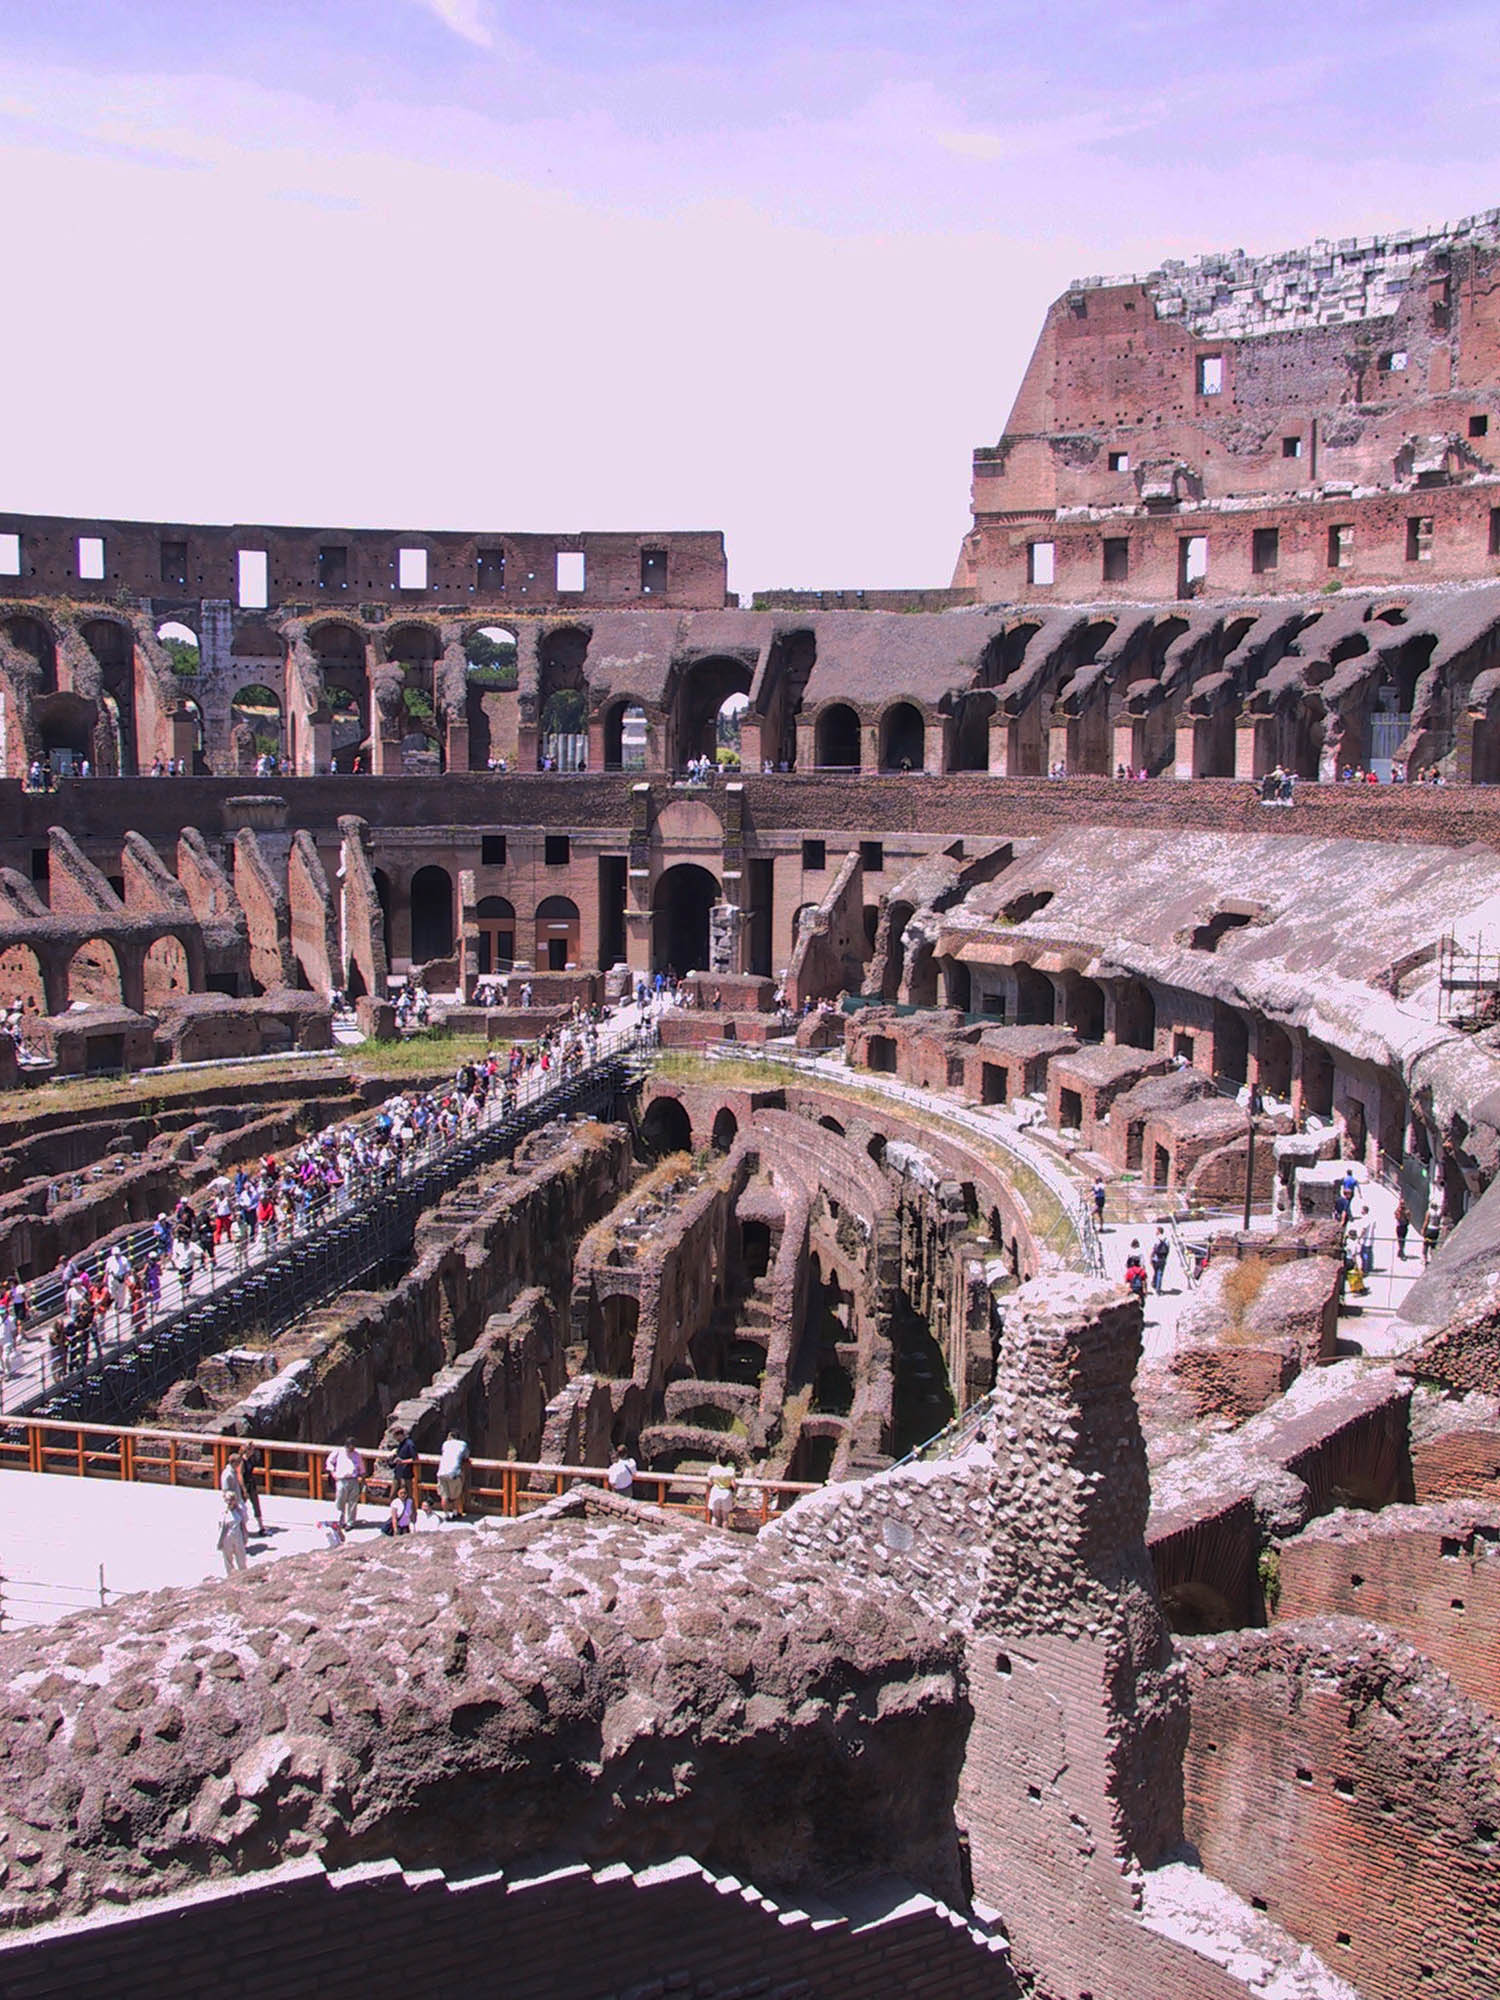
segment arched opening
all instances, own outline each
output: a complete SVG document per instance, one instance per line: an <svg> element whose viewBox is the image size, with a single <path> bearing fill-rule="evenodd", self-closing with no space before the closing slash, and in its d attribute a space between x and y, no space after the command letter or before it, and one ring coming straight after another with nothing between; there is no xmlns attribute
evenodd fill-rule
<svg viewBox="0 0 1500 2000"><path fill-rule="evenodd" d="M261 768L263 759L279 762L283 751L282 704L275 690L262 682L241 686L233 696L230 713L239 769L245 771Z"/></svg>
<svg viewBox="0 0 1500 2000"><path fill-rule="evenodd" d="M390 880L384 871L378 868L373 871L373 880L380 906L383 932L383 940L387 966L391 966L393 962L392 931L392 890Z"/></svg>
<svg viewBox="0 0 1500 2000"><path fill-rule="evenodd" d="M616 1380L629 1379L633 1368L635 1344L639 1327L639 1301L633 1296L620 1295L605 1298L590 1316L589 1341L593 1365L605 1376Z"/></svg>
<svg viewBox="0 0 1500 2000"><path fill-rule="evenodd" d="M882 971L882 998L893 1005L897 1000L904 968L904 934L914 912L913 904L903 901L891 901L888 907L889 918L885 959Z"/></svg>
<svg viewBox="0 0 1500 2000"><path fill-rule="evenodd" d="M369 694L364 636L353 628L337 621L313 628L307 640L322 673L331 725L330 741L334 770L344 773L368 767L369 740Z"/></svg>
<svg viewBox="0 0 1500 2000"><path fill-rule="evenodd" d="M1236 1085L1242 1085L1247 1081L1249 1040L1248 1025L1244 1017L1234 1008L1215 1002L1213 1008L1214 1072L1221 1079Z"/></svg>
<svg viewBox="0 0 1500 2000"><path fill-rule="evenodd" d="M646 1111L641 1126L642 1141L648 1153L657 1159L692 1150L691 1121L680 1099L668 1096L656 1096Z"/></svg>
<svg viewBox="0 0 1500 2000"><path fill-rule="evenodd" d="M656 883L652 900L652 962L654 970L671 970L679 974L709 968L710 914L720 895L719 881L707 870L695 864L683 863L666 870Z"/></svg>
<svg viewBox="0 0 1500 2000"><path fill-rule="evenodd" d="M58 776L73 775L86 760L93 761L95 729L99 713L95 703L72 693L54 693L33 704L32 714L38 733L42 758Z"/></svg>
<svg viewBox="0 0 1500 2000"><path fill-rule="evenodd" d="M37 669L33 684L33 695L45 695L57 692L56 647L50 632L35 618L18 615L5 620L0 626L0 632L10 645L33 660Z"/></svg>
<svg viewBox="0 0 1500 2000"><path fill-rule="evenodd" d="M749 705L748 695L738 692L729 694L720 707L716 718L714 760L719 767L730 770L738 770L741 766L741 724Z"/></svg>
<svg viewBox="0 0 1500 2000"><path fill-rule="evenodd" d="M1157 1030L1157 1014L1156 1003L1149 987L1139 980L1126 980L1118 989L1115 1007L1115 1039L1118 1044L1150 1050L1155 1049Z"/></svg>
<svg viewBox="0 0 1500 2000"><path fill-rule="evenodd" d="M1050 979L1033 967L1020 963L1014 967L1017 999L1016 1024L1021 1025L1052 1025L1055 1017L1055 990Z"/></svg>
<svg viewBox="0 0 1500 2000"><path fill-rule="evenodd" d="M726 1154L731 1150L737 1137L738 1125L733 1112L726 1106L720 1108L714 1119L711 1136L711 1145L715 1152Z"/></svg>
<svg viewBox="0 0 1500 2000"><path fill-rule="evenodd" d="M854 708L845 703L834 703L824 708L818 715L815 726L814 761L818 768L840 770L858 770L861 765L861 729L859 716Z"/></svg>
<svg viewBox="0 0 1500 2000"><path fill-rule="evenodd" d="M0 1005L25 1004L30 1001L38 1012L44 1014L48 1011L44 979L37 954L28 944L15 944L0 952Z"/></svg>
<svg viewBox="0 0 1500 2000"><path fill-rule="evenodd" d="M414 965L449 956L454 948L454 904L452 880L447 870L434 864L418 869L412 879L410 896L411 914L411 960Z"/></svg>
<svg viewBox="0 0 1500 2000"><path fill-rule="evenodd" d="M1290 1100L1293 1062L1293 1052L1290 1038L1285 1031L1273 1023L1263 1021L1259 1025L1257 1036L1257 1083L1263 1095L1282 1100Z"/></svg>
<svg viewBox="0 0 1500 2000"><path fill-rule="evenodd" d="M167 656L172 672L180 678L191 678L201 671L201 645L198 632L179 617L164 620L156 629L157 638Z"/></svg>
<svg viewBox="0 0 1500 2000"><path fill-rule="evenodd" d="M934 961L942 977L944 993L944 1004L967 1014L972 1010L972 978L969 966L960 959L945 955L942 959Z"/></svg>
<svg viewBox="0 0 1500 2000"><path fill-rule="evenodd" d="M672 768L680 773L691 759L707 758L712 764L718 757L720 717L731 697L748 695L752 676L751 666L725 656L697 661L681 675L672 709Z"/></svg>
<svg viewBox="0 0 1500 2000"><path fill-rule="evenodd" d="M113 945L106 939L89 939L75 950L68 967L68 996L70 1005L120 1007L123 1003L122 986L118 959Z"/></svg>
<svg viewBox="0 0 1500 2000"><path fill-rule="evenodd" d="M1303 1113L1330 1120L1333 1112L1334 1066L1331 1054L1319 1043L1309 1039L1304 1044L1301 1071Z"/></svg>
<svg viewBox="0 0 1500 2000"><path fill-rule="evenodd" d="M478 973L485 975L509 971L515 956L515 912L510 900L500 896L489 896L479 900L476 911Z"/></svg>
<svg viewBox="0 0 1500 2000"><path fill-rule="evenodd" d="M401 740L402 770L409 772L440 772L444 763L442 734L438 725L436 702L436 666L442 650L439 634L426 624L409 623L396 626L385 636L386 657L400 665L402 673L402 705Z"/></svg>
<svg viewBox="0 0 1500 2000"><path fill-rule="evenodd" d="M1080 976L1070 982L1067 997L1066 1023L1081 1042L1102 1043L1104 1036L1105 1002L1103 990L1094 980Z"/></svg>
<svg viewBox="0 0 1500 2000"><path fill-rule="evenodd" d="M510 757L504 746L509 740L513 751L513 733L502 730L504 705L499 697L515 692L518 684L518 645L515 633L508 628L486 624L467 635L464 644L467 672L466 710L469 733L469 769L483 771L497 766L502 756Z"/></svg>
<svg viewBox="0 0 1500 2000"><path fill-rule="evenodd" d="M143 966L145 1003L148 1010L161 1006L175 997L185 995L192 989L186 948L175 936L164 936L154 941L146 953Z"/></svg>
<svg viewBox="0 0 1500 2000"><path fill-rule="evenodd" d="M766 1222L756 1219L748 1219L741 1225L741 1262L747 1284L752 1285L770 1269L772 1249L771 1229Z"/></svg>
<svg viewBox="0 0 1500 2000"><path fill-rule="evenodd" d="M571 771L583 768L587 762L587 736L589 695L585 669L590 634L581 628L570 626L545 634L539 649L537 760L539 768Z"/></svg>
<svg viewBox="0 0 1500 2000"><path fill-rule="evenodd" d="M648 721L645 711L639 704L621 701L611 705L604 717L604 761L606 770L644 770L647 761Z"/></svg>
<svg viewBox="0 0 1500 2000"><path fill-rule="evenodd" d="M987 771L989 767L989 725L996 708L996 696L989 691L970 691L960 698L954 715L951 752L949 768L955 771Z"/></svg>
<svg viewBox="0 0 1500 2000"><path fill-rule="evenodd" d="M99 772L133 776L138 771L137 728L135 709L135 641L133 631L116 620L94 619L81 626L82 634L100 665L102 688L101 715L95 733L94 764Z"/></svg>
<svg viewBox="0 0 1500 2000"><path fill-rule="evenodd" d="M535 914L535 948L533 962L539 970L560 971L578 963L580 918L577 905L567 897L555 895L546 898L538 905Z"/></svg>
<svg viewBox="0 0 1500 2000"><path fill-rule="evenodd" d="M190 719L193 733L193 749L191 763L192 775L210 775L205 753L206 743L206 730L202 710L196 699L188 698L179 702L179 711Z"/></svg>
<svg viewBox="0 0 1500 2000"><path fill-rule="evenodd" d="M902 701L887 710L881 720L879 765L882 771L919 771L923 769L925 757L925 723L920 710L913 703Z"/></svg>

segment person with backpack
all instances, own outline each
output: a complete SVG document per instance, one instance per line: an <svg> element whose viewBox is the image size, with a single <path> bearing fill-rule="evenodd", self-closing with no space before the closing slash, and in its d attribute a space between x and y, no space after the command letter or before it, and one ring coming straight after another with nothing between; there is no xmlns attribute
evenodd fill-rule
<svg viewBox="0 0 1500 2000"><path fill-rule="evenodd" d="M1145 1301L1147 1282L1146 1267L1141 1255L1139 1241L1133 1239L1126 1263L1124 1277L1127 1287L1138 1300Z"/></svg>
<svg viewBox="0 0 1500 2000"><path fill-rule="evenodd" d="M1150 1261L1153 1291L1158 1295L1162 1293L1165 1274L1170 1255L1170 1245L1164 1228L1159 1226L1150 1253Z"/></svg>

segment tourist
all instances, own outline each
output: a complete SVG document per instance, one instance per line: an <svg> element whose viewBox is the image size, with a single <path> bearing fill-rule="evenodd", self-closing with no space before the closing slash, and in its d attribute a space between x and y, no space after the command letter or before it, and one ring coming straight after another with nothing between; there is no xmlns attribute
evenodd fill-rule
<svg viewBox="0 0 1500 2000"><path fill-rule="evenodd" d="M1102 1232L1104 1228L1104 1220L1107 1194L1105 1185L1102 1179L1096 1179L1092 1188L1092 1198L1096 1228Z"/></svg>
<svg viewBox="0 0 1500 2000"><path fill-rule="evenodd" d="M440 1506L447 1519L460 1518L464 1511L464 1492L467 1476L468 1444L450 1428L440 1452L436 1478Z"/></svg>
<svg viewBox="0 0 1500 2000"><path fill-rule="evenodd" d="M637 1462L625 1453L624 1445L616 1445L606 1477L606 1482L610 1491L619 1497L632 1498L634 1482L637 1471Z"/></svg>
<svg viewBox="0 0 1500 2000"><path fill-rule="evenodd" d="M219 1489L224 1505L218 1536L218 1545L227 1575L247 1567L245 1494L240 1477L238 1453L233 1453L226 1459L219 1483Z"/></svg>
<svg viewBox="0 0 1500 2000"><path fill-rule="evenodd" d="M1404 1198L1399 1197L1396 1205L1394 1219L1395 1236L1399 1261L1405 1261L1407 1253L1406 1246L1411 1223L1410 1212Z"/></svg>
<svg viewBox="0 0 1500 2000"><path fill-rule="evenodd" d="M414 1526L416 1512L414 1498L409 1484L397 1484L392 1493L386 1519L382 1525L381 1534L388 1536L398 1536L410 1534Z"/></svg>
<svg viewBox="0 0 1500 2000"><path fill-rule="evenodd" d="M1124 1271L1124 1281L1134 1297L1144 1302L1147 1286L1147 1271L1141 1256L1139 1240L1132 1239Z"/></svg>
<svg viewBox="0 0 1500 2000"><path fill-rule="evenodd" d="M246 1503L254 1514L258 1533L264 1535L265 1529L260 1499L260 1479L263 1463L263 1451L259 1444L251 1442L241 1448L239 1455L239 1475Z"/></svg>
<svg viewBox="0 0 1500 2000"><path fill-rule="evenodd" d="M1158 1295L1162 1294L1164 1278L1170 1254L1170 1246L1164 1227L1159 1225L1150 1252L1150 1260L1153 1290Z"/></svg>
<svg viewBox="0 0 1500 2000"><path fill-rule="evenodd" d="M391 1474L393 1489L398 1491L404 1488L410 1490L414 1487L417 1464L417 1448L408 1431L403 1428L396 1431L396 1444L392 1459Z"/></svg>
<svg viewBox="0 0 1500 2000"><path fill-rule="evenodd" d="M708 1512L710 1521L719 1527L728 1528L733 1510L737 1479L736 1470L722 1452L708 1474Z"/></svg>
<svg viewBox="0 0 1500 2000"><path fill-rule="evenodd" d="M356 1526L361 1485L364 1477L364 1465L353 1439L349 1438L329 1452L325 1464L325 1473L334 1485L335 1503L340 1524L347 1530Z"/></svg>
<svg viewBox="0 0 1500 2000"><path fill-rule="evenodd" d="M226 1576L247 1569L248 1561L244 1523L242 1515L226 1504L218 1527L217 1545L223 1561Z"/></svg>
<svg viewBox="0 0 1500 2000"><path fill-rule="evenodd" d="M1427 1209L1422 1228L1422 1258L1424 1269L1429 1262L1432 1252L1437 1248L1441 1238L1442 1228L1442 1218L1440 1206L1436 1201L1430 1201Z"/></svg>

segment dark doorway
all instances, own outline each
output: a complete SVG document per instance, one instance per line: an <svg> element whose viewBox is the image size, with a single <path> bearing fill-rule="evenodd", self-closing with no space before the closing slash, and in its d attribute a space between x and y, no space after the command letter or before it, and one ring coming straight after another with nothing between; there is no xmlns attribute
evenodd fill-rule
<svg viewBox="0 0 1500 2000"><path fill-rule="evenodd" d="M679 975L709 967L710 912L719 898L719 885L715 877L700 865L683 863L667 870L657 881L652 901L652 969L674 969Z"/></svg>
<svg viewBox="0 0 1500 2000"><path fill-rule="evenodd" d="M453 886L448 870L435 866L428 866L416 871L411 884L411 911L412 963L420 963L451 955L454 941Z"/></svg>

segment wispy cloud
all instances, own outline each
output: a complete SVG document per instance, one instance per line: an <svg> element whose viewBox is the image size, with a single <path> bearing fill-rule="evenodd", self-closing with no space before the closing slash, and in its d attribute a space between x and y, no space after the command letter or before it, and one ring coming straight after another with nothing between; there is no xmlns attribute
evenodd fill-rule
<svg viewBox="0 0 1500 2000"><path fill-rule="evenodd" d="M415 0L417 4L460 38L476 46L487 49L493 46L494 38L483 0Z"/></svg>

